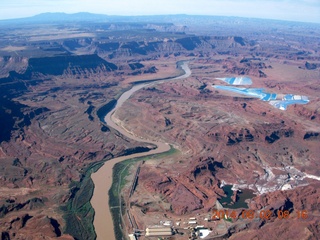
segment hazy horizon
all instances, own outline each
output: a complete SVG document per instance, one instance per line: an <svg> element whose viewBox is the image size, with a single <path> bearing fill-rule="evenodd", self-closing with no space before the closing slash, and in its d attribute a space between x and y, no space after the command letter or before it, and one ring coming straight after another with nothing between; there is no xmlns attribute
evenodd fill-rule
<svg viewBox="0 0 320 240"><path fill-rule="evenodd" d="M83 12L88 12L96 14L127 16L162 15L177 14L197 15L218 16L240 17L253 18L270 19L292 21L320 23L320 0L270 0L266 1L256 0L228 0L224 1L214 0L209 1L205 0L175 0L177 1L165 0L161 1L161 3L144 0L133 0L129 1L123 0L116 1L96 0L31 0L27 2L20 0L2 0L0 12L0 20L29 17L43 13L52 12L74 13Z"/></svg>

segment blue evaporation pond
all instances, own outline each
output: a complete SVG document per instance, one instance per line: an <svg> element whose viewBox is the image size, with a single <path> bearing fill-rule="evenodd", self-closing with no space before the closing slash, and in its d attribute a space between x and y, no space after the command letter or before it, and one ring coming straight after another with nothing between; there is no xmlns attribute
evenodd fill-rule
<svg viewBox="0 0 320 240"><path fill-rule="evenodd" d="M283 110L286 110L288 105L299 104L306 104L310 101L308 100L304 100L300 99L302 100L284 100L270 101L270 104L276 108Z"/></svg>
<svg viewBox="0 0 320 240"><path fill-rule="evenodd" d="M307 96L296 95L292 94L286 94L283 98L282 100L275 100L277 99L277 95L278 94L265 92L266 91L262 88L244 88L228 86L213 85L214 88L228 91L252 97L258 98L263 101L269 101L270 104L276 108L283 110L286 110L288 105L299 104L306 104L310 101L309 100ZM240 80L236 78L216 78L218 79L226 82L232 85L236 85L242 81L242 79ZM245 79L244 82L246 81Z"/></svg>
<svg viewBox="0 0 320 240"><path fill-rule="evenodd" d="M273 93L265 93L265 96L262 98L260 99L263 101L267 101L276 100L277 96L277 94Z"/></svg>
<svg viewBox="0 0 320 240"><path fill-rule="evenodd" d="M284 100L290 100L301 101L305 101L309 102L309 100L307 96L296 95L290 94L288 94L284 96L283 99Z"/></svg>
<svg viewBox="0 0 320 240"><path fill-rule="evenodd" d="M277 95L273 93L268 93L262 88L241 88L225 86L214 85L213 87L215 88L233 92L244 95L252 97L258 98L264 101L268 101L276 99Z"/></svg>
<svg viewBox="0 0 320 240"><path fill-rule="evenodd" d="M251 78L247 77L233 77L229 78L217 78L215 79L221 80L231 85L251 85L252 83L252 82Z"/></svg>

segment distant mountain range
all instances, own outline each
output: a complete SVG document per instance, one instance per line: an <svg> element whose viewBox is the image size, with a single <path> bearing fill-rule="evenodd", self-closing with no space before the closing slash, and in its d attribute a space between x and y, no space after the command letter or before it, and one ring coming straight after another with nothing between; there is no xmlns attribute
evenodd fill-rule
<svg viewBox="0 0 320 240"><path fill-rule="evenodd" d="M229 23L233 22L239 24L253 23L252 21L263 23L267 22L274 23L282 24L287 23L304 24L308 24L319 25L319 24L283 21L281 20L259 19L236 17L217 16L195 15L178 14L170 15L154 15L132 16L121 16L113 15L95 14L86 12L82 12L71 14L64 13L60 12L54 13L44 13L36 15L32 17L13 19L4 20L0 20L0 24L15 23L40 23L75 22L80 22L78 21L87 22L143 22L162 23L166 22L175 23L184 23L184 25L189 23L198 24L211 24L219 22L224 23L228 22Z"/></svg>

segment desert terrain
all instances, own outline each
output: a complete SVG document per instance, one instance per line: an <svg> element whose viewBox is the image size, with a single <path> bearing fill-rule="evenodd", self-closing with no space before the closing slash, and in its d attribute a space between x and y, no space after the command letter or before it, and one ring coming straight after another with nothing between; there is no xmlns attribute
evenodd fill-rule
<svg viewBox="0 0 320 240"><path fill-rule="evenodd" d="M276 21L267 23L239 18L235 26L234 19L208 18L203 26L203 19L185 16L167 17L161 22L159 18L101 19L79 22L45 21L39 16L20 21L0 21L1 34L0 43L0 162L0 230L2 239L96 239L93 221L95 212L90 203L94 188L90 175L110 159L153 150L155 146L150 143L136 140L115 130L104 118L122 94L131 88L134 82L167 79L184 74L176 64L186 60L191 71L190 77L153 84L137 91L114 113L114 120L127 131L142 139L170 144L171 148L169 152L124 162L114 168L114 187L121 190L110 194L113 203L122 200L113 223L121 223L122 230L116 229L117 239L125 238L134 232L139 239L147 239L144 229L168 223L175 232L169 239L187 239L193 234L195 225L189 224L191 218L196 218L198 224L211 231L206 239L275 239L279 237L290 239L317 239L320 235L320 165L320 105L319 96L320 64L319 25ZM228 85L215 78L246 76L252 79L252 88L263 88L278 95L293 94L307 96L310 101L304 105L290 105L286 111L275 108L267 102L214 88L215 85ZM235 208L236 216L232 218L212 220L213 211L223 205L223 209L232 209L241 201L241 207ZM258 214L252 219L242 217L241 212L251 210ZM227 202L225 186L232 185L231 201ZM258 216L261 210L273 213L267 220ZM289 211L289 218L279 218L278 212ZM240 193L251 195L245 202Z"/></svg>
<svg viewBox="0 0 320 240"><path fill-rule="evenodd" d="M208 217L216 207L216 200L225 194L221 190L222 185L232 185L236 189L251 189L258 195L249 200L249 208L256 211L268 209L275 213L279 210L289 210L292 218L286 222L288 230L280 229L284 233L274 232L274 238L280 234L295 238L297 233L290 230L293 224L302 232L299 238L304 239L318 236L318 232L306 231L307 227L295 218L297 211L305 210L310 213L309 224L316 230L319 223L319 177L318 152L319 140L307 138L311 132L319 131L319 122L312 117L301 113L309 111L316 113L319 106L318 94L311 95L308 90L299 92L304 94L308 92L311 99L316 100L305 106L292 106L284 112L256 99L247 99L241 96L230 96L227 92L217 91L209 86L216 82L217 73L204 79L202 67L207 65L202 60L191 62L192 78L158 85L154 88L139 92L118 111L117 118L122 120L126 128L138 135L164 141L174 145L180 150L180 155L159 160L147 161L140 165L139 176L135 194L131 195L129 199L130 209L140 230L160 221L182 222L181 215L187 223L189 217L197 216L200 221ZM235 239L242 239L236 232L244 230L247 237L266 239L270 233L251 228L261 227L266 224L270 229L281 223L285 225L284 221L275 218L267 222L257 217L254 222L249 220L244 228L242 219L225 229L225 237L231 235ZM290 81L276 83L284 86L280 91L289 92L296 87L290 85ZM209 227L216 229L216 223L206 223ZM210 73L220 68L205 69ZM264 87L271 83L264 79ZM217 231L216 235L222 235L221 231ZM315 108L311 110L313 103ZM157 219L153 216L157 213Z"/></svg>

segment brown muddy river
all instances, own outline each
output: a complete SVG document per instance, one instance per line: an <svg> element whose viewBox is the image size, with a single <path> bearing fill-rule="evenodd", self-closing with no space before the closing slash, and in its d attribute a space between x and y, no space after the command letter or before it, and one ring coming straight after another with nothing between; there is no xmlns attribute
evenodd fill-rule
<svg viewBox="0 0 320 240"><path fill-rule="evenodd" d="M167 81L181 79L189 77L191 75L191 71L188 66L188 62L184 62L181 66L185 73L183 75L169 79L135 85L129 90L123 93L118 100L115 108L106 115L104 119L108 126L116 130L125 136L136 141L141 142L149 143L157 146L157 148L148 152L133 154L112 159L108 161L96 172L91 175L95 187L91 201L91 203L95 211L94 224L95 231L97 235L97 240L110 240L115 239L113 222L109 208L109 197L108 192L112 184L112 172L113 166L117 163L128 159L160 153L170 150L169 144L160 142L151 141L132 134L117 124L113 117L114 114L130 96L139 90L145 87L162 83Z"/></svg>

